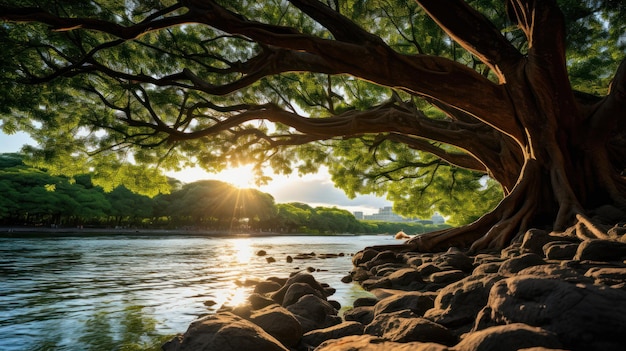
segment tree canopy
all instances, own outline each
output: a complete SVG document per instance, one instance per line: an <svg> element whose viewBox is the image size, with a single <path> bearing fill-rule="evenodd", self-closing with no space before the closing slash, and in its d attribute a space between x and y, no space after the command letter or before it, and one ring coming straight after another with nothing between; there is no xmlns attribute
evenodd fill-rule
<svg viewBox="0 0 626 351"><path fill-rule="evenodd" d="M44 3L25 1L0 1L0 46L2 90L0 106L4 132L23 130L32 134L42 147L32 151L32 164L46 164L51 171L70 175L96 171L94 182L110 188L119 181L134 189L164 190L167 179L158 176L158 167L175 169L194 163L211 170L253 161L262 181L262 165L269 165L279 172L310 172L327 163L336 184L350 195L358 193L386 194L403 213L428 214L435 210L447 215L461 215L459 222L473 220L486 211L492 210L467 226L426 235L411 244L425 251L448 246L502 247L532 226L559 231L574 228L569 234L581 237L607 237L606 225L617 222L614 217L604 223L593 220L594 210L603 206L625 210L626 130L625 126L626 72L626 5L618 0L567 1L355 0L287 0L262 2L201 0L161 1L52 1Z"/></svg>

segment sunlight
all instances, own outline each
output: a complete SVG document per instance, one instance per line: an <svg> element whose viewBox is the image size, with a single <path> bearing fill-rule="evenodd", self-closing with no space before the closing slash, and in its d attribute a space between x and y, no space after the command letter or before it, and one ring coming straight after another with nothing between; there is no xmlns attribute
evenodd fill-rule
<svg viewBox="0 0 626 351"><path fill-rule="evenodd" d="M248 293L245 287L237 287L232 290L230 295L227 299L227 301L226 305L233 306L238 306L247 303Z"/></svg>
<svg viewBox="0 0 626 351"><path fill-rule="evenodd" d="M220 180L229 183L238 188L257 188L254 181L254 174L252 170L253 166L251 165L246 165L234 168L227 169L211 177L214 179Z"/></svg>
<svg viewBox="0 0 626 351"><path fill-rule="evenodd" d="M241 264L245 264L249 263L253 255L253 251L250 239L238 239L233 241L233 244L235 251L234 253L237 263Z"/></svg>

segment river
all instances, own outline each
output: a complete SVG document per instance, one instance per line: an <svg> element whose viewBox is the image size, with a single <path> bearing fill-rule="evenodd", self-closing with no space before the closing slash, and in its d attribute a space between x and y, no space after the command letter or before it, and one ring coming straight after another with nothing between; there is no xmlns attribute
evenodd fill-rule
<svg viewBox="0 0 626 351"><path fill-rule="evenodd" d="M317 280L329 284L338 290L331 298L348 307L354 299L367 294L355 283L345 284L339 280L352 269L351 255L367 246L398 243L390 236L320 236L218 237L183 235L115 235L61 236L55 235L0 237L0 351L158 350L163 341L175 334L184 332L191 321L204 314L213 313L222 305L235 305L244 302L252 289L241 283L247 280L263 280L269 276L286 277L292 272L312 267ZM287 256L311 252L322 254L345 254L336 258L285 261ZM276 262L267 264L266 257L276 258ZM267 256L257 256L259 250L267 251Z"/></svg>

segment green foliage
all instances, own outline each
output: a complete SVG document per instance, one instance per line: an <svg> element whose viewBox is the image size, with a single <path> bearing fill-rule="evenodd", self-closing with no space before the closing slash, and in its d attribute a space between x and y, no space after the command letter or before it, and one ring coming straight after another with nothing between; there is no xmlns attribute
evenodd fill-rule
<svg viewBox="0 0 626 351"><path fill-rule="evenodd" d="M7 224L15 224L67 226L84 225L142 226L155 217L165 218L165 224L170 223L208 228L225 223L232 226L234 220L237 224L234 229L241 229L239 222L245 219L250 226L275 215L276 211L273 196L254 189L238 189L226 183L215 181L201 181L180 187L175 181L170 182L173 193L169 195L162 194L153 199L133 192L124 186L119 186L108 192L100 186L94 183L92 175L79 175L72 178L54 175L50 171L26 166L22 161L22 156L15 154L0 154L0 191L4 194L0 198L0 222ZM164 223L157 221L156 226Z"/></svg>
<svg viewBox="0 0 626 351"><path fill-rule="evenodd" d="M441 111L405 91L379 86L355 77L294 69L281 74L266 74L255 78L237 69L250 60L262 63L269 58L260 56L269 46L198 23L186 23L147 33L125 41L103 31L82 29L55 31L39 23L3 22L0 32L0 119L3 133L28 132L39 145L25 150L29 155L26 164L46 170L49 176L75 177L90 173L92 184L110 193L122 183L128 190L150 196L167 193L171 186L161 170L174 170L197 164L212 172L244 163L255 163L262 183L261 165L270 165L277 173L310 173L327 164L337 185L350 196L358 194L386 194L400 214L426 216L438 210L456 223L467 223L494 206L502 197L501 189L481 175L436 160L435 156L393 142L377 142L382 135L346 135L348 139L304 144L288 137L300 134L292 127L263 120L242 122L210 135L201 134L190 140L178 140L160 127L168 125L181 134L204 130L238 115L248 107L271 103L304 116L328 118L347 112L370 110L397 95L417 106L432 120L446 118ZM626 48L626 7L620 1L602 0L583 1L559 0L568 24L568 66L573 88L589 93L603 93ZM486 66L453 41L411 0L350 0L329 2L329 6L400 53L408 55L430 55L449 58L494 80ZM96 18L124 26L141 23L176 1L92 1L0 1L1 6L37 7L70 18ZM217 1L241 17L271 25L284 26L285 36L298 33L334 40L332 32L288 2L276 0L260 2ZM529 43L507 17L504 1L478 0L467 2L490 19L512 44L524 54ZM63 182L56 178L48 183L49 194L38 190L29 195L39 198L56 195L56 203L71 209L77 200L91 205L81 208L80 216L97 216L109 211L96 194L68 194ZM189 213L173 207L176 216L206 217L201 209L221 207L213 200L211 206L203 203ZM186 203L215 197L205 189L195 189L199 194L184 188ZM20 205L3 198L0 210L7 214ZM247 202L268 204L272 200L249 192ZM169 200L162 197L156 200L163 216ZM115 214L131 204L111 203ZM173 17L188 11L183 7L167 15ZM225 218L227 210L215 213L216 218ZM226 197L227 207L239 200ZM214 92L215 87L233 88ZM273 214L258 214L260 220ZM137 197L137 205L146 208ZM254 214L263 209L256 205ZM452 147L436 145L444 150Z"/></svg>

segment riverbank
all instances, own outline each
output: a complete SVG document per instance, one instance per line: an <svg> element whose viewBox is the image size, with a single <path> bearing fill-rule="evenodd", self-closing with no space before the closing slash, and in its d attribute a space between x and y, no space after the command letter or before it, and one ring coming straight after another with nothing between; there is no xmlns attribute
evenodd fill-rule
<svg viewBox="0 0 626 351"><path fill-rule="evenodd" d="M333 298L345 306L351 305L354 300L368 294L356 284L342 284L340 279L352 269L351 255L368 246L398 243L390 236L300 236L222 237L195 235L115 235L94 233L86 235L58 234L18 237L0 237L0 275L2 280L0 298L0 343L2 351L47 350L64 351L87 350L160 350L164 339L185 331L191 322L199 316L216 313L220 306L237 304L245 300L253 289L249 282L264 281L268 276L285 277L296 271L314 269L315 278L337 288Z"/></svg>
<svg viewBox="0 0 626 351"><path fill-rule="evenodd" d="M102 234L111 235L155 235L153 236L183 235L214 236L219 237L240 236L244 237L253 236L257 237L262 236L299 235L289 233L289 234L273 232L256 232L228 231L211 230L189 229L154 229L134 228L120 227L122 228L98 227L92 227L88 228L82 227L50 227L6 226L0 228L0 235L5 237L22 235L27 236L37 236L62 235L77 235L75 236L86 235Z"/></svg>
<svg viewBox="0 0 626 351"><path fill-rule="evenodd" d="M470 255L455 249L436 254L428 253L403 252L390 246L365 248L353 257L354 270L343 281L356 281L376 297L354 300L354 307L339 317L338 306L330 298L333 288L322 285L306 273L298 273L287 279L271 278L257 285L247 304L233 308L224 307L216 313L193 322L185 334L179 335L163 346L164 351L184 351L197 349L234 350L267 350L328 351L355 350L471 351L558 350L587 351L592 350L623 351L626 331L626 240L624 236L616 235L614 240L589 240L583 242L537 230L531 230L520 241L501 251Z"/></svg>

